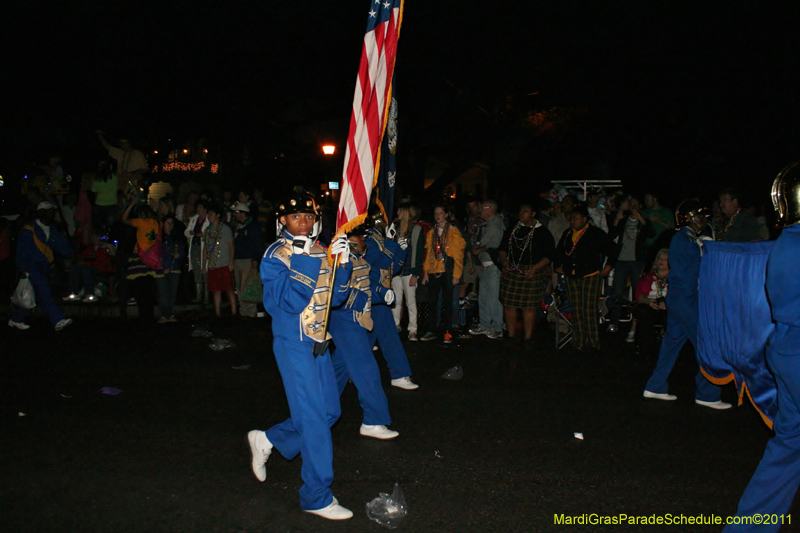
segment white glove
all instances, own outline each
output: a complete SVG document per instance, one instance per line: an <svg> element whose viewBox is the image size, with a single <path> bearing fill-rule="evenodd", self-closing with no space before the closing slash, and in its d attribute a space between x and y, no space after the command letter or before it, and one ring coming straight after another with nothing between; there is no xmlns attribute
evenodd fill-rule
<svg viewBox="0 0 800 533"><path fill-rule="evenodd" d="M394 236L395 237L397 232L396 231L395 225L393 222L386 230L386 237L391 240L394 240Z"/></svg>
<svg viewBox="0 0 800 533"><path fill-rule="evenodd" d="M346 236L342 235L331 243L330 251L332 256L340 255L340 265L343 265L349 262L350 248L349 243Z"/></svg>
<svg viewBox="0 0 800 533"><path fill-rule="evenodd" d="M387 305L391 305L395 300L395 294L393 290L390 289L385 292L384 300Z"/></svg>
<svg viewBox="0 0 800 533"><path fill-rule="evenodd" d="M292 244L294 252L302 254L311 254L311 248L314 242L312 239L303 237L295 237Z"/></svg>
<svg viewBox="0 0 800 533"><path fill-rule="evenodd" d="M397 240L397 244L399 245L402 250L406 250L408 246L408 240L404 238L401 237L401 238Z"/></svg>

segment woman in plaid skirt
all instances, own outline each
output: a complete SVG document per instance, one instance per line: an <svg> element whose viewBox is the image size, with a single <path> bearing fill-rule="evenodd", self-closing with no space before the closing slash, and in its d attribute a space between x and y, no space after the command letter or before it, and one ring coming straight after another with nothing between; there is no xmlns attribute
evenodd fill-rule
<svg viewBox="0 0 800 533"><path fill-rule="evenodd" d="M585 204L579 204L570 214L570 228L565 231L557 245L554 266L556 273L564 274L572 317L573 345L578 352L599 351L598 314L599 302L603 278L607 277L616 262L614 243L606 233L588 223L589 215ZM608 262L603 266L604 257Z"/></svg>
<svg viewBox="0 0 800 533"><path fill-rule="evenodd" d="M529 344L535 327L536 311L542 300L550 268L550 263L555 254L555 244L550 232L535 219L536 212L531 204L524 204L520 207L518 223L507 231L498 250L501 269L499 300L504 307L505 320L510 340L516 337L516 324L518 311L522 311L524 333L523 342Z"/></svg>

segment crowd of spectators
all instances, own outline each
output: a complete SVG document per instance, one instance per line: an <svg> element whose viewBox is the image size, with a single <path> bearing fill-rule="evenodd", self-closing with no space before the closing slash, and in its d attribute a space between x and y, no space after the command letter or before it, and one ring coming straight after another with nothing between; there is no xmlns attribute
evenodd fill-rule
<svg viewBox="0 0 800 533"><path fill-rule="evenodd" d="M148 196L147 159L126 140L120 140L119 147L109 144L102 132L98 132L100 142L107 152L100 160L94 173L85 173L77 185L77 193L70 192L58 158L51 158L35 178L24 184L24 200L18 211L0 219L0 289L10 295L19 279L29 278L34 286L37 306L42 309L58 330L72 323L60 309L61 301L90 305L103 301L118 303L121 315L126 316L130 305L138 306L138 317L163 323L177 321L173 307L182 295L196 303L208 303L211 294L215 316L223 316L222 293L226 293L230 315L247 319L257 317L259 286L258 265L267 243L274 239L274 228L270 227L272 205L263 198L263 191L242 189L234 200L230 189L217 196L210 190L189 190L177 205L171 193L156 199ZM27 310L16 307L11 310L10 327L28 329L25 317Z"/></svg>
<svg viewBox="0 0 800 533"><path fill-rule="evenodd" d="M589 189L584 193L555 188L505 210L495 200L469 197L460 205L442 202L425 209L408 201L400 204L397 213L398 236L414 244L407 249L406 266L402 276L394 280L396 293L405 295L395 304L394 315L399 332L406 324L409 341L441 339L445 343L480 335L530 346L537 322L546 320L543 303L549 294L558 293L564 317L569 320L572 337L572 349L586 354L599 351L601 322L610 334L618 333L623 315L631 325L624 340L637 343L644 352L653 353L665 321L666 309L664 301L668 286L670 240L676 231L674 210L662 205L656 190L639 197L624 192ZM765 220L739 205L739 194L727 187L708 205L717 216L708 218L699 233L703 238L732 241L752 241L770 238ZM462 208L463 217L456 216L456 208Z"/></svg>
<svg viewBox="0 0 800 533"><path fill-rule="evenodd" d="M623 316L632 324L625 339L653 351L656 330L663 324L669 268L668 247L676 226L673 211L661 204L657 190L638 197L616 190L555 188L509 206L471 196L422 206L408 199L401 201L395 214L396 238L409 242L402 272L391 280L396 299L391 308L398 331L406 330L409 341L441 339L444 343L479 335L495 340L508 339L529 346L549 295L557 292L571 324L573 349L585 353L599 350L601 321L610 334L618 333ZM272 208L262 189L222 190L218 196L209 190L190 190L178 198L167 195L154 200L143 194L148 161L127 139L114 146L98 131L100 143L107 151L94 173L83 175L77 195L64 187L59 158L50 158L42 170L42 181L26 185L26 205L17 221L0 218L0 288L10 294L18 277L29 275L37 290L38 304L56 327L70 325L56 303L60 299L91 305L103 299L118 302L122 316L135 303L140 317L164 323L177 321L173 309L180 298L199 304L212 304L215 317L229 312L246 320L264 314L259 302L259 265L265 246L275 238ZM725 188L709 205L712 214L699 232L709 239L736 241L769 239L766 221L740 206L738 192ZM27 330L22 310L15 309L8 324ZM320 241L330 237L335 229L324 218Z"/></svg>

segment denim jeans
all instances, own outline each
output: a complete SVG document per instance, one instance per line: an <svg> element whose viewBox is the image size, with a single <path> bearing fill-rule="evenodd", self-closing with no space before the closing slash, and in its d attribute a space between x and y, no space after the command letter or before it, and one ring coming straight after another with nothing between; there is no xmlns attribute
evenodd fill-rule
<svg viewBox="0 0 800 533"><path fill-rule="evenodd" d="M480 317L480 325L482 329L502 332L503 326L503 308L499 301L500 272L496 265L492 265L484 268L480 278L480 285L478 297L478 301Z"/></svg>
<svg viewBox="0 0 800 533"><path fill-rule="evenodd" d="M156 284L158 295L158 303L161 316L168 318L173 315L173 307L175 303L180 283L180 272L172 272L156 279Z"/></svg>

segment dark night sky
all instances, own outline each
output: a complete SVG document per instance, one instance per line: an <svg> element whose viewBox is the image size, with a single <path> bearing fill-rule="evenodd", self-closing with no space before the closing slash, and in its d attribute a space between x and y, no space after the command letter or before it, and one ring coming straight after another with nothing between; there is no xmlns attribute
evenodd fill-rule
<svg viewBox="0 0 800 533"><path fill-rule="evenodd" d="M531 1L525 2L407 0L398 54L397 81L406 118L431 137L442 139L459 122L448 117L490 107L506 95L536 92L545 104L587 107L592 117L584 139L574 149L602 154L612 165L642 171L655 166L687 177L699 163L710 179L719 179L732 169L762 172L756 179L768 179L797 153L799 9L796 2L717 1L667 2L631 0L612 2ZM3 87L1 166L41 151L45 145L95 150L94 129L137 138L252 135L300 101L313 101L319 118L348 122L367 9L366 0L308 3L275 1L205 2L19 2L4 9Z"/></svg>

